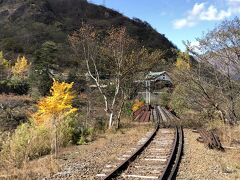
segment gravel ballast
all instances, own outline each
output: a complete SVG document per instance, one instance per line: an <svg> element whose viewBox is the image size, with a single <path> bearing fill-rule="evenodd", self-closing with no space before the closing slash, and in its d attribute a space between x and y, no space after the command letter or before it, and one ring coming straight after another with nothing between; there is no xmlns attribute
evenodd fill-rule
<svg viewBox="0 0 240 180"><path fill-rule="evenodd" d="M69 148L64 150L60 157L59 163L61 168L61 171L53 175L50 179L85 179L89 180L93 179L97 174L101 172L105 165L110 163L116 161L116 158L124 152L130 149L128 148L134 147L139 140L146 135L146 133L152 130L151 126L147 125L141 125L134 128L130 128L124 129L115 133L108 133L101 138L99 138L95 141L87 145L83 145Z"/></svg>

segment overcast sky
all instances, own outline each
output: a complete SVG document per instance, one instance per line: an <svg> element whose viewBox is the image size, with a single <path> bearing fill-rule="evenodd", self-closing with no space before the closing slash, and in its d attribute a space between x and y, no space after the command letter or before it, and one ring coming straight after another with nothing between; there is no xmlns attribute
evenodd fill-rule
<svg viewBox="0 0 240 180"><path fill-rule="evenodd" d="M240 0L211 0L207 1L195 0L90 0L88 1L97 4L101 4L105 3L105 6L116 10L131 18L136 17L149 23L159 32L163 34L175 44L182 50L186 50L182 42L184 40L189 40L194 43L196 37L201 37L203 31L205 32L214 28L220 22L225 19L231 19L236 16L240 16Z"/></svg>

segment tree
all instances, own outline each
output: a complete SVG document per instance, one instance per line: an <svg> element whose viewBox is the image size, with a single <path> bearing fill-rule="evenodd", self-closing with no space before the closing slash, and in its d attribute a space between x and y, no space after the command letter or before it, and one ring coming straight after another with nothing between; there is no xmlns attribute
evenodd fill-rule
<svg viewBox="0 0 240 180"><path fill-rule="evenodd" d="M219 26L205 34L202 38L197 39L199 46L193 46L187 41L186 46L193 55L197 57L198 61L207 64L211 64L213 70L211 74L212 78L212 81L210 85L214 86L218 90L219 96L221 95L225 100L225 105L224 109L225 113L228 117L227 119L232 122L236 122L237 118L236 111L236 101L240 91L239 84L236 80L238 78L240 71L240 34L240 20L237 16L235 19L227 21L223 21ZM218 107L222 105L218 104L215 106ZM203 66L199 66L199 68L203 68Z"/></svg>
<svg viewBox="0 0 240 180"><path fill-rule="evenodd" d="M72 101L75 97L75 95L73 95L72 89L73 83L61 83L55 80L54 81L50 91L50 96L48 96L43 98L37 103L38 111L32 116L37 125L45 124L49 126L55 130L53 132L54 136L53 141L52 146L53 144L52 151L54 148L55 156L57 156L58 149L57 140L58 139L57 132L57 128L60 122L67 116L75 112L76 112L77 109L72 106Z"/></svg>
<svg viewBox="0 0 240 180"><path fill-rule="evenodd" d="M188 53L183 52L179 51L181 52L178 52L178 55L176 63L176 67L179 69L187 70L190 69L190 57Z"/></svg>
<svg viewBox="0 0 240 180"><path fill-rule="evenodd" d="M12 68L12 72L14 77L16 77L23 78L27 76L29 69L29 65L28 61L25 57L25 56L21 57L18 57L16 62L14 66Z"/></svg>
<svg viewBox="0 0 240 180"><path fill-rule="evenodd" d="M57 58L57 46L54 42L50 41L46 41L48 42L43 43L40 49L35 52L34 54L33 63L31 69L30 78L32 83L32 87L37 87L41 95L46 95L48 94L52 84L52 78L51 69L54 69L53 65Z"/></svg>
<svg viewBox="0 0 240 180"><path fill-rule="evenodd" d="M172 95L170 104L177 112L182 113L188 109L198 113L199 118L203 116L209 119L214 119L214 114L218 114L218 118L222 119L224 121L228 119L227 115L225 111L226 99L224 95L220 91L218 87L218 82L215 77L215 75L211 73L215 69L209 63L200 61L196 64L198 65L190 64L190 66L177 66L177 62L175 68L173 72L173 76L175 81L175 87L174 91ZM223 74L221 77L218 72L219 80L223 81L224 79ZM190 62L190 56L186 55L185 57L187 57L186 62ZM178 58L181 58L182 54L178 54L181 56Z"/></svg>
<svg viewBox="0 0 240 180"><path fill-rule="evenodd" d="M9 64L8 60L5 59L3 53L3 51L0 51L0 64L6 67L9 67Z"/></svg>
<svg viewBox="0 0 240 180"><path fill-rule="evenodd" d="M161 60L163 53L160 51L150 52L145 48L139 48L135 40L130 37L124 27L120 28L111 28L104 37L92 27L88 25L82 25L84 26L74 33L69 37L70 42L75 53L78 55L79 59L83 59L85 62L88 74L97 86L98 90L103 98L105 106L104 109L109 117L109 128L112 128L115 114L121 114L121 110L129 92L130 87L132 87L134 77L137 73L142 72L152 67L157 60ZM104 65L108 68L108 76L106 79L101 78L103 73L101 70ZM107 84L107 88L103 88L103 84Z"/></svg>
<svg viewBox="0 0 240 180"><path fill-rule="evenodd" d="M4 52L0 51L0 80L5 79L6 79L7 75L8 67L9 69L9 64L8 60L5 59L3 55L3 53Z"/></svg>

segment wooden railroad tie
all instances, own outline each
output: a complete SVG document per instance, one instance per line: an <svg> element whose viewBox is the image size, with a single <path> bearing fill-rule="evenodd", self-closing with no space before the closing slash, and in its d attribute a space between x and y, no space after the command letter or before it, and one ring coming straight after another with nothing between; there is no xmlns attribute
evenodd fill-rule
<svg viewBox="0 0 240 180"><path fill-rule="evenodd" d="M198 131L200 135L201 136L197 139L200 143L201 142L205 143L206 146L211 149L215 149L219 150L224 151L224 148L223 148L219 138L213 131L208 131L204 129L199 129Z"/></svg>
<svg viewBox="0 0 240 180"><path fill-rule="evenodd" d="M147 122L151 119L150 118L152 110L151 108L145 105L143 106L139 109L137 111L133 112L133 120L134 120L142 122Z"/></svg>

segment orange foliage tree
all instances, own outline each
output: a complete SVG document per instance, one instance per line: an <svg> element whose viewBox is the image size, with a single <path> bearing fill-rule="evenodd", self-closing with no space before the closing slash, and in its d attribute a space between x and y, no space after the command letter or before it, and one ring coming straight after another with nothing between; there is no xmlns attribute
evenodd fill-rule
<svg viewBox="0 0 240 180"><path fill-rule="evenodd" d="M75 97L75 96L72 91L72 89L73 83L67 83L63 82L61 83L55 80L54 81L50 91L50 96L45 97L42 99L37 103L38 110L34 115L33 113L33 118L35 121L37 125L42 125L40 124L49 125L54 128L54 136L52 145L52 149L54 149L55 155L56 157L57 155L58 148L57 143L57 128L59 124L64 118L65 117L77 111L77 109L72 106L72 101Z"/></svg>
<svg viewBox="0 0 240 180"><path fill-rule="evenodd" d="M144 101L139 101L141 100L136 99L132 107L132 111L134 112L141 108L143 105L144 107Z"/></svg>

